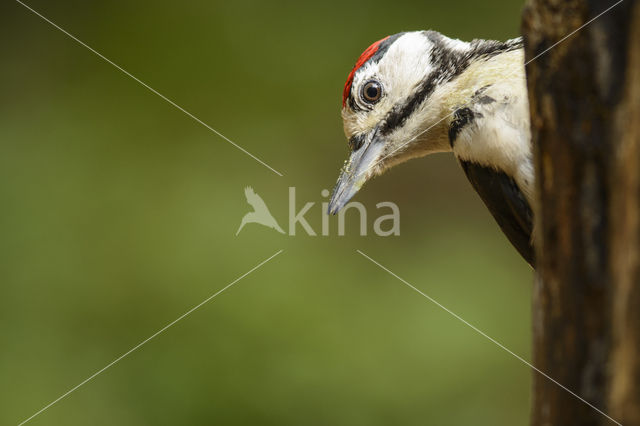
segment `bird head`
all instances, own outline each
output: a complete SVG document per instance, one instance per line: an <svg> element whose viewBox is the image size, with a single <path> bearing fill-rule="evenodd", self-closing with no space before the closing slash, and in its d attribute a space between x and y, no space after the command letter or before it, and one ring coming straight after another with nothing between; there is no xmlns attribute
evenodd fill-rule
<svg viewBox="0 0 640 426"><path fill-rule="evenodd" d="M336 214L368 180L393 166L409 159L433 153L451 150L448 139L446 118L451 112L450 108L457 100L452 80L467 61L464 54L468 49L469 43L451 39L433 31L421 31L396 34L375 42L362 53L348 77L343 92L342 115L345 134L349 142L350 155L343 168L329 204L329 213Z"/></svg>

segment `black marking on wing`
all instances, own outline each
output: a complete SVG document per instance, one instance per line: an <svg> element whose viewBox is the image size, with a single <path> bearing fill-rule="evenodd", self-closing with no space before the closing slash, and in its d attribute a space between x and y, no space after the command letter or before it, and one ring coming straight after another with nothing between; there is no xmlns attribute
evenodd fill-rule
<svg viewBox="0 0 640 426"><path fill-rule="evenodd" d="M477 98L477 102L482 105L487 105L495 102L497 101L493 98L487 95L484 95Z"/></svg>
<svg viewBox="0 0 640 426"><path fill-rule="evenodd" d="M453 148L454 143L462 129L466 126L473 121L476 116L482 117L482 114L478 113L474 113L469 107L465 107L457 109L454 113L453 119L450 125L448 134L451 147Z"/></svg>
<svg viewBox="0 0 640 426"><path fill-rule="evenodd" d="M533 225L533 216L531 208L513 179L504 172L470 162L460 161L468 179L487 207L508 239L526 261L533 266L534 260L534 251L531 242L531 237Z"/></svg>
<svg viewBox="0 0 640 426"><path fill-rule="evenodd" d="M454 111L453 118L449 128L448 134L451 148L453 148L455 142L460 133L463 129L477 118L481 118L484 116L481 112L472 110L470 107L461 107ZM483 94L491 85L487 85L476 91L468 105L478 104L479 105L487 105L496 102L496 100L490 96Z"/></svg>
<svg viewBox="0 0 640 426"><path fill-rule="evenodd" d="M493 85L489 84L482 87L475 92L471 99L471 104L476 103L482 105L487 105L496 102L496 101L493 97L483 94Z"/></svg>

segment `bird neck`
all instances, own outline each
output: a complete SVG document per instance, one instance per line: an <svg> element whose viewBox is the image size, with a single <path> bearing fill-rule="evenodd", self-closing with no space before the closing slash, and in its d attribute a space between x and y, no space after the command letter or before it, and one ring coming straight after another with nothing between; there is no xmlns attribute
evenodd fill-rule
<svg viewBox="0 0 640 426"><path fill-rule="evenodd" d="M496 85L505 86L505 92L526 93L524 66L524 54L523 49L515 49L487 58L481 58L471 63L460 75L448 82L436 88L425 105L419 112L422 123L422 134L413 148L411 156L417 157L436 152L451 152L452 148L449 139L449 130L455 118L454 112L459 109L470 106L484 89Z"/></svg>
<svg viewBox="0 0 640 426"><path fill-rule="evenodd" d="M514 179L529 202L533 201L534 183L534 174L530 138L529 108L524 67L524 57L522 48L514 51L502 53L479 63L471 64L467 70L451 83L457 86L451 90L458 95L447 100L442 114L448 114L448 128L452 130L449 136L454 155L462 162L469 162L503 172ZM457 114L450 113L458 110Z"/></svg>
<svg viewBox="0 0 640 426"><path fill-rule="evenodd" d="M487 59L475 61L459 76L447 84L451 86L447 90L450 96L443 97L441 115L449 118L445 120L450 125L453 120L452 111L471 105L477 99L477 94L484 89L497 84L517 87L517 93L522 90L521 85L525 82L524 55L523 48L498 54Z"/></svg>

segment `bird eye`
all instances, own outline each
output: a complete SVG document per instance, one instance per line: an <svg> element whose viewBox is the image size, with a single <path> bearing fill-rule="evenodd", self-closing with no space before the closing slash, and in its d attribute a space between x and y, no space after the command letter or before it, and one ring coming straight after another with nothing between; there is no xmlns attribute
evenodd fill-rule
<svg viewBox="0 0 640 426"><path fill-rule="evenodd" d="M376 81L373 80L368 82L362 87L361 96L364 100L369 103L373 103L377 102L380 98L382 94L382 86Z"/></svg>

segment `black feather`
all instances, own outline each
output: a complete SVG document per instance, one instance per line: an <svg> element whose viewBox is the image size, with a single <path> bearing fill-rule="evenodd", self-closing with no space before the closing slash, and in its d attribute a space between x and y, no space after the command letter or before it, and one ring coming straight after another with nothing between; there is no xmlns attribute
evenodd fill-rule
<svg viewBox="0 0 640 426"><path fill-rule="evenodd" d="M470 162L460 161L468 179L491 213L505 235L526 261L533 266L534 262L534 251L531 241L531 237L533 226L533 214L530 206L514 180L504 172Z"/></svg>

